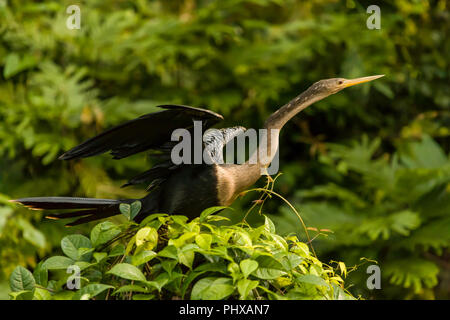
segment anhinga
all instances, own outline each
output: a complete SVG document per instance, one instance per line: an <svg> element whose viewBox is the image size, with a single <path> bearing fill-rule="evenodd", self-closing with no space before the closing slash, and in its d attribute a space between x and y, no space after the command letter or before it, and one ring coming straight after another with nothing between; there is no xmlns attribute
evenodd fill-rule
<svg viewBox="0 0 450 320"><path fill-rule="evenodd" d="M152 213L182 214L192 218L198 216L204 209L214 206L229 206L239 194L257 181L261 175L261 169L268 166L273 158L278 147L278 134L274 138L269 134L265 146L260 145L251 158L264 147L269 161L245 162L241 164L214 163L210 164L174 164L170 158L128 181L127 185L150 183L148 195L141 199L142 207L135 220L139 222ZM205 129L210 127L223 119L221 115L211 111L182 105L163 105L161 111L145 115L112 128L86 141L63 154L60 159L66 160L89 157L110 151L115 159L121 159L146 150L157 150L161 153L169 156L172 146L171 135L174 130L179 128L192 129L194 120L201 121ZM136 199L119 200L63 197L36 197L13 200L33 209L46 210L78 209L74 211L47 216L54 219L67 218L79 218L68 225L75 225L120 214L119 205L123 203L133 203ZM278 131L293 117L310 105L347 87L377 79L383 75L378 75L354 79L334 78L319 81L271 115L264 124L264 129ZM244 130L241 126L219 130L214 134L203 139L205 148L210 154L221 153L225 144Z"/></svg>

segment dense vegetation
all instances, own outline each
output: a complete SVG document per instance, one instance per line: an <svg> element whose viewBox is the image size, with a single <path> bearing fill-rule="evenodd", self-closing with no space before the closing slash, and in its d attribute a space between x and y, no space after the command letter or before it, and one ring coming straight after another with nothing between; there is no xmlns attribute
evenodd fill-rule
<svg viewBox="0 0 450 320"><path fill-rule="evenodd" d="M81 1L81 30L68 30L66 25L68 1L8 1L0 5L0 273L2 298L7 298L9 275L29 275L23 268L13 271L17 265L30 269L41 270L38 262L60 253L60 240L70 234L90 234L94 224L65 230L62 223L44 220L42 213L30 211L10 205L8 199L26 196L61 195L113 198L142 196L142 189L119 189L124 180L150 165L142 155L115 162L107 156L69 162L56 161L59 154L105 128L154 110L157 104L178 103L209 108L226 116L225 124L259 128L269 114L317 80L338 76L349 78L377 74L387 75L372 84L348 89L307 109L282 130L280 153L282 175L275 181L274 191L290 201L304 219L320 261L343 261L348 266L359 264L361 258L376 260L381 269L382 290L367 290L365 267L349 273L344 285L353 295L368 298L450 298L449 246L450 242L450 117L449 70L450 42L448 38L449 15L446 1L409 1L381 2L381 30L368 30L366 26L366 1L235 0L133 1ZM254 203L259 207L247 214L247 233L265 223L263 213L272 219L279 235L295 233L300 241L308 242L304 230L289 206L277 196ZM259 195L257 190L245 195L223 214L232 220L229 226L221 226L225 232L240 222ZM97 264L91 269L104 273L114 260L110 251L98 251L91 237L89 244L98 253L83 262ZM139 284L150 295L152 277ZM169 258L152 260L154 264L171 265ZM117 225L127 224L122 216L111 219ZM111 279L104 283L118 289L119 281ZM277 294L272 283L262 287ZM230 289L230 295L237 298L242 292ZM165 287L164 294L180 295ZM305 255L304 264L309 267L311 262ZM237 281L227 270L226 277Z"/></svg>
<svg viewBox="0 0 450 320"><path fill-rule="evenodd" d="M343 280L330 266L322 264L310 251L309 247L294 236L283 238L276 234L273 222L266 216L264 225L254 228L245 223L235 226L217 227L214 222L228 220L224 217L211 215L222 207L206 209L199 217L189 222L185 216L160 214L151 215L138 225L132 222L118 226L108 221L100 223L93 228L89 238L78 234L66 236L61 241L61 248L66 256L53 256L38 264L33 273L20 266L13 271L10 282L13 299L65 299L84 300L92 298L148 300L155 299L172 299L215 300L228 298L243 299L353 299L343 288ZM122 211L129 217L137 214L140 208L140 201ZM340 262L341 273L346 273L346 265ZM76 266L78 274L67 269Z"/></svg>

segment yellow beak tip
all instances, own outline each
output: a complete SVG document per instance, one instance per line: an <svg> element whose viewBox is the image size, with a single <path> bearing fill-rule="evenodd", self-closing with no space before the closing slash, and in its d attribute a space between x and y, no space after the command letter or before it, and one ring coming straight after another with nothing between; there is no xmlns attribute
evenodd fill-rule
<svg viewBox="0 0 450 320"><path fill-rule="evenodd" d="M375 80L384 76L385 76L384 74L382 75L377 75L365 77L358 78L354 79L346 80L344 84L345 84L345 87L348 87L363 83Z"/></svg>

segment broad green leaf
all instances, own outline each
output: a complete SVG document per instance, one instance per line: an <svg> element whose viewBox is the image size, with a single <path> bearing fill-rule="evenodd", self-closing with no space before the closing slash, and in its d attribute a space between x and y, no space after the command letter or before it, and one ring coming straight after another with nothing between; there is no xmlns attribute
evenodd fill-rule
<svg viewBox="0 0 450 320"><path fill-rule="evenodd" d="M42 267L44 261L42 261L38 263L33 272L33 276L37 284L38 284L44 287L47 287L48 281L48 270Z"/></svg>
<svg viewBox="0 0 450 320"><path fill-rule="evenodd" d="M228 271L230 276L232 277L235 282L237 280L242 277L241 276L240 268L238 264L234 262L232 262L228 264L227 271Z"/></svg>
<svg viewBox="0 0 450 320"><path fill-rule="evenodd" d="M224 299L231 295L234 291L234 287L231 279L222 277L222 278L207 277L200 280L196 282L192 290L191 297L192 300L219 300Z"/></svg>
<svg viewBox="0 0 450 320"><path fill-rule="evenodd" d="M112 274L125 279L131 280L142 281L146 281L146 279L143 273L136 267L130 264L126 263L121 263L112 267L110 271L106 272L109 274Z"/></svg>
<svg viewBox="0 0 450 320"><path fill-rule="evenodd" d="M174 245L175 247L179 248L186 244L187 243L191 243L197 234L196 232L186 232L176 239L170 239L168 244L170 245Z"/></svg>
<svg viewBox="0 0 450 320"><path fill-rule="evenodd" d="M153 259L153 258L157 256L157 253L153 251L148 250L144 250L136 254L132 257L132 264L136 266L146 263Z"/></svg>
<svg viewBox="0 0 450 320"><path fill-rule="evenodd" d="M166 260L161 261L161 265L166 272L170 275L175 267L177 265L178 261L170 259L169 261L168 259Z"/></svg>
<svg viewBox="0 0 450 320"><path fill-rule="evenodd" d="M158 242L158 233L156 229L149 227L144 227L139 230L136 234L136 246L139 247L143 246L142 247L143 250L151 250L157 246Z"/></svg>
<svg viewBox="0 0 450 320"><path fill-rule="evenodd" d="M291 252L289 252L281 258L279 260L285 269L287 271L291 271L303 262L304 260L303 258L296 254Z"/></svg>
<svg viewBox="0 0 450 320"><path fill-rule="evenodd" d="M49 270L60 269L66 269L70 266L75 264L74 260L67 257L61 256L54 256L49 258L42 264L42 268Z"/></svg>
<svg viewBox="0 0 450 320"><path fill-rule="evenodd" d="M28 291L32 292L34 290L35 286L36 285L35 280L31 272L25 268L21 266L17 266L13 271L10 277L10 287L13 292Z"/></svg>
<svg viewBox="0 0 450 320"><path fill-rule="evenodd" d="M160 251L159 250L158 256L163 257L169 258L173 259L178 260L178 251L176 247L172 245L168 245L170 246L167 246Z"/></svg>
<svg viewBox="0 0 450 320"><path fill-rule="evenodd" d="M93 256L96 262L99 262L106 258L109 255L105 252L97 252L93 253Z"/></svg>
<svg viewBox="0 0 450 320"><path fill-rule="evenodd" d="M188 244L183 247L178 249L178 261L182 264L192 269L192 265L194 260L195 254L194 250L196 245Z"/></svg>
<svg viewBox="0 0 450 320"><path fill-rule="evenodd" d="M132 220L137 216L141 209L142 205L140 201L136 201L132 203L130 207L130 220Z"/></svg>
<svg viewBox="0 0 450 320"><path fill-rule="evenodd" d="M52 300L52 296L48 290L41 288L37 287L34 292L33 299L34 300Z"/></svg>
<svg viewBox="0 0 450 320"><path fill-rule="evenodd" d="M163 273L159 275L158 276L155 280L151 281L145 281L144 283L148 286L152 288L154 288L160 291L162 290L163 286L169 282L169 276L167 273Z"/></svg>
<svg viewBox="0 0 450 320"><path fill-rule="evenodd" d="M91 257L92 253L91 251L86 252L85 254L81 255L79 249L85 248L89 249L92 248L91 241L86 237L82 235L76 234L72 234L74 235L69 235L65 237L61 240L61 247L63 252L70 258L74 260L80 260L89 261Z"/></svg>
<svg viewBox="0 0 450 320"><path fill-rule="evenodd" d="M283 271L283 267L282 264L273 258L269 256L261 256L256 259L256 262L257 260L259 267L251 274L258 278L268 280L277 278L287 273Z"/></svg>
<svg viewBox="0 0 450 320"><path fill-rule="evenodd" d="M119 205L119 209L122 214L128 219L126 220L131 220L131 205L126 203L122 203Z"/></svg>
<svg viewBox="0 0 450 320"><path fill-rule="evenodd" d="M208 208L201 212L200 217L200 222L204 222L207 217L215 213L224 209L229 208L225 206L214 206L216 207L212 207Z"/></svg>
<svg viewBox="0 0 450 320"><path fill-rule="evenodd" d="M194 270L188 273L188 275L184 281L183 280L182 291L182 298L184 298L184 296L191 282L199 276L207 272L217 272L221 273L225 275L227 274L227 270L226 266L222 263L207 263L199 266Z"/></svg>
<svg viewBox="0 0 450 320"><path fill-rule="evenodd" d="M243 274L246 279L252 272L254 272L258 267L258 262L254 260L249 259L245 259L240 262L240 267Z"/></svg>
<svg viewBox="0 0 450 320"><path fill-rule="evenodd" d="M125 246L122 244L118 244L113 247L108 255L108 257L112 257L124 255L125 253Z"/></svg>
<svg viewBox="0 0 450 320"><path fill-rule="evenodd" d="M24 290L22 291L14 292L10 292L9 295L10 296L12 300L31 300L33 297L33 291Z"/></svg>
<svg viewBox="0 0 450 320"><path fill-rule="evenodd" d="M198 234L197 236L196 234L195 240L196 244L201 248L207 250L210 248L212 241L212 236L209 234Z"/></svg>
<svg viewBox="0 0 450 320"><path fill-rule="evenodd" d="M97 224L92 230L90 236L91 242L94 247L97 247L108 242L118 235L121 231L120 230L116 225L111 222L107 221Z"/></svg>
<svg viewBox="0 0 450 320"><path fill-rule="evenodd" d="M296 278L296 281L306 283L315 285L328 287L328 283L322 278L318 276L312 274L308 274L306 275L302 275Z"/></svg>
<svg viewBox="0 0 450 320"><path fill-rule="evenodd" d="M246 299L250 292L258 286L259 282L260 281L254 281L247 279L242 279L238 281L237 285L238 291L240 295L240 299Z"/></svg>

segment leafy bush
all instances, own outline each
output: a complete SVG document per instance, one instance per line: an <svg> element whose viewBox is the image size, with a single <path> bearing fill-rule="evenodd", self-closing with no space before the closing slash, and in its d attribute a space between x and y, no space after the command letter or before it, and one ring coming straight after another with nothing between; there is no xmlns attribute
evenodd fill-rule
<svg viewBox="0 0 450 320"><path fill-rule="evenodd" d="M376 154L380 147L380 139L369 140L366 136L349 146L333 144L328 145L328 152L320 157L320 161L328 170L331 183L316 186L308 190L298 190L292 201L299 208L308 226L316 228L328 228L334 232L326 238L318 239L322 255L327 252L332 256L337 256L348 264L357 262L360 256L369 257L378 261L383 279L393 285L390 290L382 294L388 297L397 294L403 288L404 295L410 297L433 297L431 289L437 286L440 269L445 271L446 251L450 245L450 159L433 139L425 135L421 140L412 139L402 140L394 154ZM281 208L283 219L276 220L285 232L289 232L294 221L290 213ZM354 287L357 293L369 296L370 292L364 291L361 285ZM359 278L352 279L357 283L364 280L365 274L360 274ZM445 272L440 275L445 279Z"/></svg>
<svg viewBox="0 0 450 320"><path fill-rule="evenodd" d="M164 299L192 299L196 300L227 299L353 299L344 289L344 281L333 268L320 262L310 251L307 244L299 241L296 236L282 237L276 234L273 222L266 216L264 225L254 228L245 223L239 225L217 226L216 222L228 219L211 214L220 209L216 207L205 210L200 217L188 222L186 216L159 214L152 214L139 224L131 222L119 225L107 221L97 224L90 233L90 239L80 234L72 234L61 239L61 248L65 256L53 256L39 263L33 273L20 266L15 269L10 278L11 294L12 299L133 299L137 300ZM75 284L76 278L71 271L74 265L81 271L79 290L69 290L70 284ZM345 265L341 263L340 268L346 272ZM130 208L123 207L123 212L128 212Z"/></svg>

